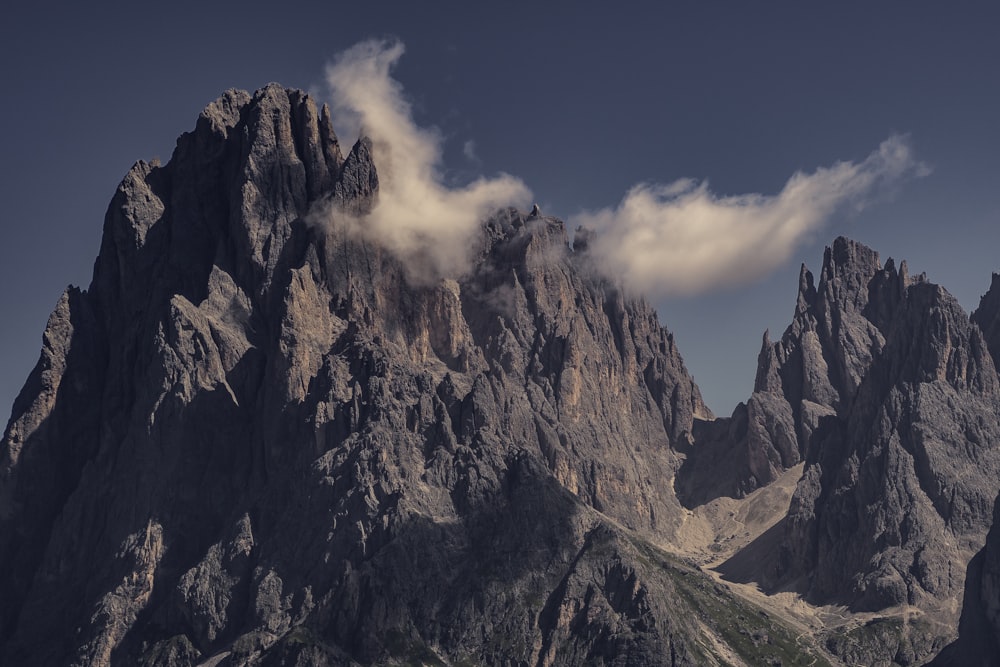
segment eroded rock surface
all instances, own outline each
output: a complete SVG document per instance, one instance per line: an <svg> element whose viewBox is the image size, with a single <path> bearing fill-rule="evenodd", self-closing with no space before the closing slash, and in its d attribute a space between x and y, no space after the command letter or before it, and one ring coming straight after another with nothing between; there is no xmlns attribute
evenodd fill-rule
<svg viewBox="0 0 1000 667"><path fill-rule="evenodd" d="M836 418L814 433L807 450L807 467L790 507L786 557L790 570L811 572L811 593L819 599L839 599L858 609L878 609L903 604L923 606L962 598L965 565L981 543L992 520L993 491L1000 486L1000 381L981 332L947 291L922 279L909 281L904 266L897 272L891 263L871 275L866 260L857 269L857 287L868 297L855 299L856 310L867 322L842 338L869 361L866 371L852 371L863 366L839 362L842 381Z"/></svg>
<svg viewBox="0 0 1000 667"><path fill-rule="evenodd" d="M1000 484L1000 382L983 333L947 291L922 277L910 278L904 262L898 270L891 259L882 267L875 252L841 237L827 251L818 286L803 266L794 320L777 344L764 339L753 396L730 420L695 426L695 446L728 450L732 465L712 493L734 495L751 489L802 458L806 464L777 541L773 541L754 576L740 575L774 589L791 586L817 604L845 605L850 611L898 614L906 608L933 623L888 622L827 645L849 662L876 658L876 644L885 647L884 635L893 635L898 648L891 651L902 664L921 664L956 636L968 562L982 545L993 519L993 501ZM686 480L692 491L680 496L689 503L713 497Z"/></svg>
<svg viewBox="0 0 1000 667"><path fill-rule="evenodd" d="M650 542L669 542L684 514L669 485L695 418L709 416L669 334L646 303L626 296L590 269L585 251L570 248L560 220L502 210L484 225L474 270L430 285L410 283L399 259L338 216L361 216L377 204L379 176L364 137L343 157L326 108L318 111L307 95L272 85L252 95L232 90L210 105L164 167L137 163L112 200L91 288L67 291L48 324L41 359L19 398L2 444L0 478L0 642L4 664L58 665L335 664L436 661L500 664L701 664L722 625L693 621L701 598L680 593L678 576L706 585L706 577L658 551ZM750 646L747 660L772 649Z"/></svg>
<svg viewBox="0 0 1000 667"><path fill-rule="evenodd" d="M1000 480L1000 388L994 359L998 299L986 299L971 323L949 293L853 242L838 238L826 253L818 284L803 266L792 323L776 343L764 335L754 392L729 418L715 420L706 409L670 335L645 301L627 295L592 268L585 231L570 246L561 220L504 209L484 221L468 273L424 281L364 227L365 215L378 205L380 174L364 136L344 155L328 114L303 93L271 85L253 94L231 90L207 107L165 167L136 163L112 199L90 289L67 289L47 323L40 360L16 402L0 453L0 663L47 665L291 665L436 664L577 665L823 664L831 651L848 661L920 664L954 637L963 590L976 590L981 626L1000 631L1000 543L991 527ZM763 612L683 559L688 510L722 496L742 497L805 463L788 515L765 531L769 543L748 545L740 571L765 588L790 585L814 602L842 604L855 612L905 609L914 622L888 616L814 644L807 631Z"/></svg>

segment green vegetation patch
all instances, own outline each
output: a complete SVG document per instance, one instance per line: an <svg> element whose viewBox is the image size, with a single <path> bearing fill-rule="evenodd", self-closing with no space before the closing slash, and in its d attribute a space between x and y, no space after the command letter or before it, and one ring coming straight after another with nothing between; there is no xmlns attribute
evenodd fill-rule
<svg viewBox="0 0 1000 667"><path fill-rule="evenodd" d="M755 665L832 667L812 644L810 638L800 636L764 611L732 593L730 589L684 561L663 551L648 543L633 537L632 541L640 553L640 560L665 572L670 578L678 592L692 609L699 620L746 662ZM714 654L712 642L706 639L701 648ZM725 661L719 656L715 656L721 663Z"/></svg>

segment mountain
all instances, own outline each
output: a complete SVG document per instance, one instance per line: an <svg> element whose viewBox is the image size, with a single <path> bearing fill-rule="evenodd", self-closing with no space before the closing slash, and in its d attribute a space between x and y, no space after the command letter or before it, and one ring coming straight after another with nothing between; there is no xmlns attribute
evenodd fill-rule
<svg viewBox="0 0 1000 667"><path fill-rule="evenodd" d="M4 661L40 664L192 664L221 656L230 664L349 664L411 659L552 664L626 656L631 663L698 664L717 628L694 619L706 577L651 544L668 541L684 515L668 484L679 463L674 445L689 434L693 418L708 414L670 336L646 302L630 298L590 269L585 252L573 252L561 221L502 210L483 227L477 265L470 275L426 285L409 282L406 267L383 247L339 224L339 214L364 212L378 192L370 141L361 138L344 158L325 107L319 111L307 96L272 85L252 96L232 90L207 108L164 167L138 162L125 178L110 205L90 290L68 289L47 324L41 358L19 397L2 445L0 536Z"/></svg>
<svg viewBox="0 0 1000 667"><path fill-rule="evenodd" d="M252 94L231 90L206 108L166 165L136 163L112 197L90 288L66 290L45 328L41 357L16 401L0 452L0 663L45 665L662 664L920 664L966 640L968 589L981 590L983 624L996 628L1000 559L992 510L1000 488L1000 387L994 359L997 311L982 305L971 321L946 291L845 238L827 251L818 285L804 266L792 323L777 343L764 338L753 395L728 418L716 419L704 405L672 338L648 303L599 272L582 229L571 243L563 223L537 211L499 210L483 222L468 273L430 278L364 227L365 215L378 205L380 178L375 145L363 136L344 154L329 115L304 93L271 85Z"/></svg>
<svg viewBox="0 0 1000 667"><path fill-rule="evenodd" d="M777 343L764 336L753 395L728 418L694 423L694 446L678 473L680 499L689 507L699 507L721 496L744 496L777 480L788 469L803 466L785 516L717 568L731 581L758 584L770 591L794 590L815 606L858 619L826 630L826 648L849 664L922 664L955 638L966 582L966 568L993 524L993 501L1000 487L1000 391L983 315L970 318L947 291L889 259L883 267L875 250L840 237L826 251L818 283L803 265L792 322ZM984 303L1000 300L987 294Z"/></svg>
<svg viewBox="0 0 1000 667"><path fill-rule="evenodd" d="M985 667L997 667L1000 663L1000 495L993 506L993 522L984 546L970 561L967 570L964 599L959 626L959 638L940 653L933 664L950 667L981 665ZM979 306L971 315L971 319L984 333L987 346L996 365L1000 360L1000 275L993 274L991 287L981 299Z"/></svg>

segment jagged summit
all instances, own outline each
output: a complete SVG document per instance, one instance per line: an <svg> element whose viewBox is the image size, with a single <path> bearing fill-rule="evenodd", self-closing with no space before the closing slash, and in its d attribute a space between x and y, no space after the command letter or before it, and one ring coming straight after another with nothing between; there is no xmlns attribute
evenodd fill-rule
<svg viewBox="0 0 1000 667"><path fill-rule="evenodd" d="M205 109L166 165L135 164L112 197L90 289L68 288L48 321L40 360L17 399L0 451L0 663L49 665L619 664L644 665L875 663L887 656L922 662L955 637L964 585L983 628L997 628L997 530L987 537L1000 484L1000 384L995 367L998 278L970 321L950 294L858 243L838 237L825 254L818 282L803 264L792 321L777 342L764 333L753 394L728 419L708 412L674 342L649 305L594 270L584 228L569 241L565 224L539 210L498 209L477 228L471 268L461 274L413 281L408 257L364 230L382 190L372 141L362 136L344 155L326 106L319 109L307 94L272 84L256 92L228 91ZM878 615L863 629L816 619L815 636L772 601L747 601L717 576ZM982 650L974 643L950 648L956 656ZM717 558L715 574L704 570L706 551Z"/></svg>
<svg viewBox="0 0 1000 667"><path fill-rule="evenodd" d="M973 313L971 318L981 329L986 339L991 355L994 359L1000 358L1000 274L993 272L990 287L981 298L979 306Z"/></svg>
<svg viewBox="0 0 1000 667"><path fill-rule="evenodd" d="M41 361L26 386L0 448L1 645L4 662L186 665L225 655L234 665L296 659L331 665L398 659L417 645L453 658L547 662L556 654L628 651L650 665L669 655L692 665L699 629L673 612L671 576L641 561L627 534L667 540L682 520L682 509L662 484L676 469L675 448L705 409L670 336L647 303L630 299L577 263L560 220L504 209L485 222L480 260L469 276L413 285L396 255L372 240L310 218L317 209L363 216L380 184L369 141L362 137L343 158L328 115L305 94L271 85L251 95L230 90L208 107L162 168L140 162L126 175L109 208L91 288L67 292L49 322ZM561 608L588 608L596 633L565 624ZM603 572L596 599L589 590L590 572ZM609 628L628 628L627 634L610 641Z"/></svg>
<svg viewBox="0 0 1000 667"><path fill-rule="evenodd" d="M774 588L792 586L816 603L834 603L869 611L909 605L957 624L954 609L963 596L964 565L983 542L992 521L992 504L1000 483L1000 382L984 336L974 321L992 321L991 294L971 321L949 292L919 276L911 279L905 262L880 264L877 252L859 243L840 237L825 252L818 283L803 264L793 319L779 341L763 338L753 395L727 419L694 423L694 443L674 482L683 503L694 508L720 496L743 496L779 478L784 471L803 461L804 469L786 517L767 538L746 548L757 564L738 554L721 569L740 581L754 581ZM933 649L912 644L906 649L925 656ZM923 642L937 631L923 629Z"/></svg>

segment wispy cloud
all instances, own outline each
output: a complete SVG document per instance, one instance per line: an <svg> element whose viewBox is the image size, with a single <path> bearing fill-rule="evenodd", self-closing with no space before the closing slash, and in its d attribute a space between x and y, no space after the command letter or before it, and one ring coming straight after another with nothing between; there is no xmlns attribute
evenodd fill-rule
<svg viewBox="0 0 1000 667"><path fill-rule="evenodd" d="M468 161L478 163L480 161L476 151L476 143L472 140L466 140L463 146L463 153Z"/></svg>
<svg viewBox="0 0 1000 667"><path fill-rule="evenodd" d="M778 194L715 195L706 183L687 179L668 184L642 184L632 187L617 206L581 213L569 221L595 231L588 246L599 267L631 288L654 296L691 295L758 279L786 262L798 247L826 225L836 212L847 206L859 208L904 179L925 174L929 170L916 159L906 137L892 136L861 162L839 162L810 173L795 173ZM391 70L405 51L402 42L374 40L363 42L340 54L325 72L341 136L357 133L372 137L380 184L378 203L357 229L372 235L406 261L413 277L427 279L467 272L481 222L496 209L507 205L525 206L532 197L522 180L506 174L480 178L464 186L451 187L443 177L441 136L436 129L417 127L400 83L391 77ZM464 143L463 152L470 161L477 161L474 141Z"/></svg>
<svg viewBox="0 0 1000 667"><path fill-rule="evenodd" d="M500 207L511 205L524 206L531 198L531 193L520 179L504 174L489 178L482 177L462 187L448 187L442 176L442 138L436 130L417 126L400 84L389 73L404 52L404 45L397 41L364 41L340 54L325 72L332 99L335 119L372 139L380 186L377 203L362 226L405 260L414 275L425 278L460 274L467 270L474 239L484 218ZM475 145L468 143L466 153Z"/></svg>
<svg viewBox="0 0 1000 667"><path fill-rule="evenodd" d="M809 174L795 173L777 195L748 194L733 196L717 196L709 190L707 183L686 179L668 185L640 184L630 189L617 207L579 214L572 221L596 232L588 244L592 253L605 272L622 279L628 287L656 296L691 295L758 279L787 261L795 249L828 222L833 214L845 206L863 207L871 197L905 178L929 174L927 167L915 159L906 137L892 136L861 162L840 162Z"/></svg>

